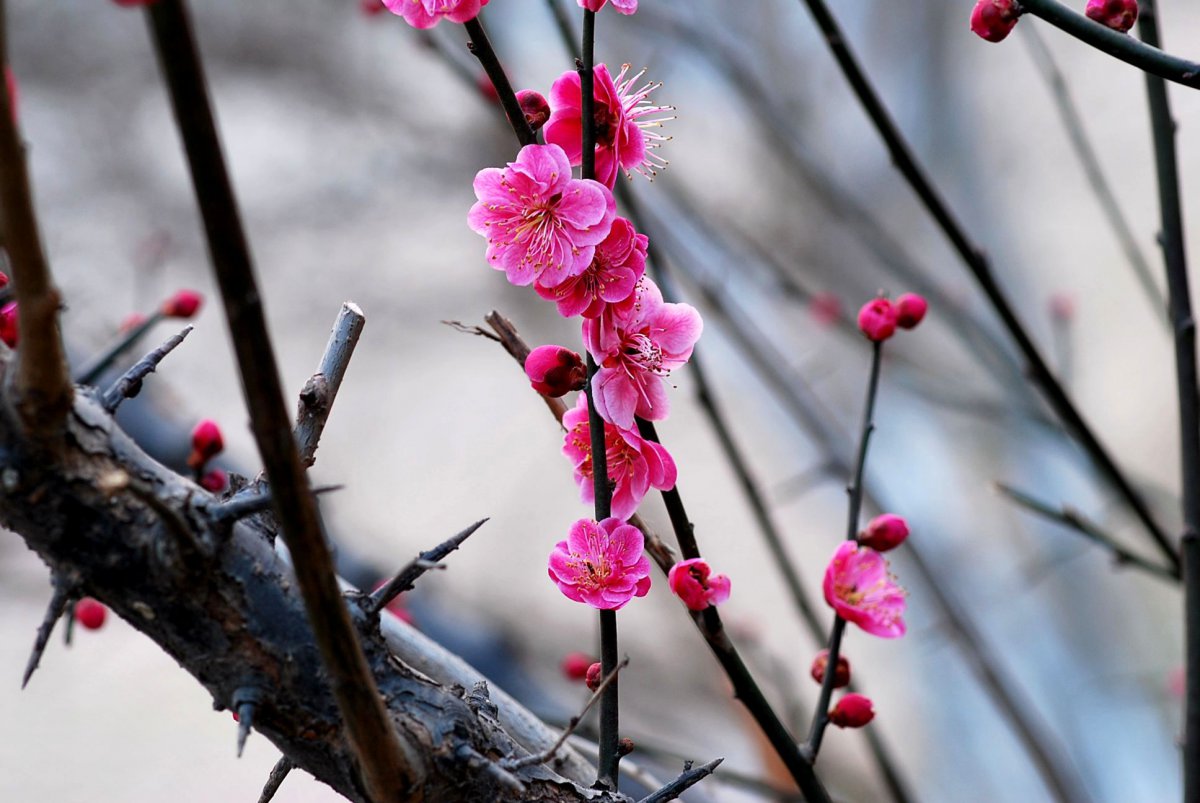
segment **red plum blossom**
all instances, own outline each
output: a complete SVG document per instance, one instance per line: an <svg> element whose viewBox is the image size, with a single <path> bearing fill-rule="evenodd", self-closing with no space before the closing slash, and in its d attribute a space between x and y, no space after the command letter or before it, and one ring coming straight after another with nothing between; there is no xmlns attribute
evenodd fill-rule
<svg viewBox="0 0 1200 803"><path fill-rule="evenodd" d="M162 304L161 313L167 317L189 319L197 313L203 302L203 297L200 293L190 290L180 290Z"/></svg>
<svg viewBox="0 0 1200 803"><path fill-rule="evenodd" d="M525 119L531 130L536 132L541 129L549 118L551 112L548 102L542 94L534 90L527 89L516 92L516 98L524 114Z"/></svg>
<svg viewBox="0 0 1200 803"><path fill-rule="evenodd" d="M897 298L895 304L897 315L897 327L910 330L916 327L925 317L928 307L928 303L925 298L917 294L905 293Z"/></svg>
<svg viewBox="0 0 1200 803"><path fill-rule="evenodd" d="M90 597L83 597L74 606L74 617L85 629L96 630L102 627L107 617L107 609L102 603Z"/></svg>
<svg viewBox="0 0 1200 803"><path fill-rule="evenodd" d="M0 340L10 348L16 348L19 340L19 319L18 306L16 302L10 302L0 308Z"/></svg>
<svg viewBox="0 0 1200 803"><path fill-rule="evenodd" d="M712 574L709 566L705 560L697 558L680 561L674 564L668 572L668 583L672 592L681 599L690 610L701 611L710 606L720 605L728 599L730 594L730 580L725 574Z"/></svg>
<svg viewBox="0 0 1200 803"><path fill-rule="evenodd" d="M881 514L870 521L865 529L859 536L859 543L878 552L885 552L898 546L906 540L909 535L909 528L905 519L895 514Z"/></svg>
<svg viewBox="0 0 1200 803"><path fill-rule="evenodd" d="M867 338L875 342L887 340L894 334L897 324L897 311L892 302L885 298L875 298L863 305L858 314L858 327Z"/></svg>
<svg viewBox="0 0 1200 803"><path fill-rule="evenodd" d="M199 422L194 429L192 435L192 451L188 459L188 466L197 470L223 450L223 436L219 427L213 420L206 419Z"/></svg>
<svg viewBox="0 0 1200 803"><path fill-rule="evenodd" d="M542 298L556 303L560 314L565 317L580 315L585 318L598 318L607 305L625 301L632 295L637 282L644 275L648 243L647 236L637 233L630 221L617 216L607 237L597 245L592 262L584 272L569 278L553 287L544 287L539 283L534 283L534 289Z"/></svg>
<svg viewBox="0 0 1200 803"><path fill-rule="evenodd" d="M624 520L633 514L649 489L669 490L674 487L678 475L675 463L665 448L658 444L644 439L635 431L622 429L605 422L605 437L608 477L614 487L611 509L613 516ZM582 502L594 502L592 458L586 394L580 394L575 407L564 415L562 423L566 431L562 452L572 461L576 481L580 488Z"/></svg>
<svg viewBox="0 0 1200 803"><path fill-rule="evenodd" d="M544 396L558 398L572 391L581 390L586 382L587 372L583 359L578 353L558 345L546 345L533 350L525 360L524 368L534 390Z"/></svg>
<svg viewBox="0 0 1200 803"><path fill-rule="evenodd" d="M636 596L644 596L651 586L649 559L643 554L644 538L640 529L611 517L599 522L589 519L579 519L570 529L567 540L559 542L549 556L548 573L562 593L570 599L603 610L618 610Z"/></svg>
<svg viewBox="0 0 1200 803"><path fill-rule="evenodd" d="M862 727L869 723L875 716L872 700L860 694L851 693L843 696L828 714L830 723L842 728L855 728Z"/></svg>
<svg viewBox="0 0 1200 803"><path fill-rule="evenodd" d="M862 547L853 541L844 541L836 551L825 573L823 587L825 599L842 618L857 625L866 632L884 638L896 638L904 635L906 628L903 618L906 600L905 593L888 572L888 563L879 553L868 547Z"/></svg>
<svg viewBox="0 0 1200 803"><path fill-rule="evenodd" d="M394 14L401 16L412 26L419 29L433 28L443 18L460 24L475 18L483 6L488 4L489 0L383 0L383 4Z"/></svg>
<svg viewBox="0 0 1200 803"><path fill-rule="evenodd" d="M1121 33L1127 32L1134 24L1138 16L1139 9L1136 0L1088 0L1085 12L1086 16L1093 20Z"/></svg>
<svg viewBox="0 0 1200 803"><path fill-rule="evenodd" d="M592 262L596 246L608 236L615 216L615 203L608 189L594 180L574 180L566 154L557 145L528 145L521 149L516 161L503 168L486 168L476 175L474 187L478 202L472 206L468 216L470 228L488 240L487 259L493 268L505 271L509 282L525 287L537 280L544 286L553 287L586 271Z"/></svg>
<svg viewBox="0 0 1200 803"><path fill-rule="evenodd" d="M620 169L636 171L652 177L668 163L653 151L667 138L648 129L658 128L667 118L658 115L671 111L671 107L652 105L647 96L661 84L650 82L634 90L644 71L626 78L630 65L624 65L614 80L605 64L594 67L595 179L612 189ZM552 114L543 131L545 141L562 147L574 166L582 163L582 98L581 79L577 71L567 71L552 86L550 96Z"/></svg>
<svg viewBox="0 0 1200 803"><path fill-rule="evenodd" d="M972 11L970 19L970 29L977 35L990 42L999 42L1006 38L1018 21L1020 12L1017 0L978 0Z"/></svg>
<svg viewBox="0 0 1200 803"><path fill-rule="evenodd" d="M600 367L594 381L593 397L598 411L604 419L624 429L633 428L635 415L648 420L661 420L669 414L669 403L664 378L687 362L702 331L700 314L690 305L679 303L665 303L657 286L646 277L638 283L634 303L608 317L584 321L583 332L586 346Z"/></svg>

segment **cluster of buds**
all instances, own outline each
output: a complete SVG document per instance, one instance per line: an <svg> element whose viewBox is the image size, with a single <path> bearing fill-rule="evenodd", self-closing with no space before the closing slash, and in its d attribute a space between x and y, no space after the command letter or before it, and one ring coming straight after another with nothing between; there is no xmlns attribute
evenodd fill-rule
<svg viewBox="0 0 1200 803"><path fill-rule="evenodd" d="M1022 12L1019 0L977 0L970 17L970 29L977 35L990 42L999 42L1006 38L1015 26ZM1120 33L1128 32L1138 17L1138 0L1088 0L1085 11L1086 16L1092 20Z"/></svg>
<svg viewBox="0 0 1200 803"><path fill-rule="evenodd" d="M858 314L858 326L861 332L873 342L881 342L892 337L897 328L910 330L916 327L924 318L929 305L923 296L907 293L897 298L894 302L882 296L875 298L863 305Z"/></svg>
<svg viewBox="0 0 1200 803"><path fill-rule="evenodd" d="M223 451L224 446L222 433L218 425L210 419L204 419L195 426L192 435L192 449L187 461L188 466L192 469L199 484L207 490L214 493L224 491L228 484L228 478L225 472L217 468L205 471L206 464Z"/></svg>

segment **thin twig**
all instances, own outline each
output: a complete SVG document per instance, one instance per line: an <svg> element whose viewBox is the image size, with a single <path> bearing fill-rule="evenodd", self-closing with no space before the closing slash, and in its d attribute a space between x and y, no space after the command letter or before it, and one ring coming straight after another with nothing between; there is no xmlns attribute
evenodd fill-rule
<svg viewBox="0 0 1200 803"><path fill-rule="evenodd" d="M1117 564L1134 566L1156 576L1177 584L1180 579L1168 569L1153 563L1131 552L1120 545L1115 538L1076 510L1067 506L1055 507L1006 484L997 482L992 485L998 492L1022 507L1034 513L1063 525L1079 533L1112 553Z"/></svg>
<svg viewBox="0 0 1200 803"><path fill-rule="evenodd" d="M249 490L239 493L228 499L208 507L206 512L209 519L214 525L225 525L254 514L268 510L274 505L274 499L269 486L256 490L257 486L251 485ZM316 496L344 489L342 484L314 486L310 491Z"/></svg>
<svg viewBox="0 0 1200 803"><path fill-rule="evenodd" d="M163 313L159 310L120 336L77 373L74 381L79 384L95 385L114 362L139 342L148 332L152 328L164 318Z"/></svg>
<svg viewBox="0 0 1200 803"><path fill-rule="evenodd" d="M1125 254L1128 263L1154 312L1154 318L1163 324L1169 324L1166 299L1154 280L1150 267L1137 242L1132 229L1106 176L1065 78L1036 26L1026 25L1019 28L1032 53L1034 61L1049 88L1064 129L1113 233Z"/></svg>
<svg viewBox="0 0 1200 803"><path fill-rule="evenodd" d="M538 753L525 756L519 759L504 759L499 762L501 767L510 771L516 771L526 767L545 763L551 760L577 728L584 717L596 702L600 700L606 690L616 679L619 672L629 664L629 658L625 657L614 667L613 671L604 676L602 680L579 713L571 718L557 740L548 748Z"/></svg>
<svg viewBox="0 0 1200 803"><path fill-rule="evenodd" d="M1021 11L1038 17L1068 34L1101 51L1142 70L1148 74L1193 88L1200 88L1200 64L1165 53L1149 40L1143 42L1109 28L1052 0L1020 0ZM1143 9L1153 4L1151 0L1140 4Z"/></svg>
<svg viewBox="0 0 1200 803"><path fill-rule="evenodd" d="M469 49L479 60L490 81L496 89L501 104L512 128L522 146L536 144L537 138L528 123L502 66L492 47L481 20L478 16L464 23L464 27L470 37Z"/></svg>
<svg viewBox="0 0 1200 803"><path fill-rule="evenodd" d="M184 341L194 328L190 324L180 332L146 355L114 382L103 394L101 404L109 412L113 414L124 400L137 396L141 389L144 378L154 371L164 358Z"/></svg>
<svg viewBox="0 0 1200 803"><path fill-rule="evenodd" d="M317 372L309 379L301 393L294 434L298 444L301 462L307 468L315 464L315 453L350 360L365 324L365 317L359 307L352 302L344 302L333 327Z"/></svg>
<svg viewBox="0 0 1200 803"><path fill-rule="evenodd" d="M970 238L950 207L932 184L849 48L845 36L823 0L802 0L808 8L845 76L890 153L892 161L950 242L983 291L1028 364L1028 372L1058 416L1075 436L1101 473L1126 501L1174 569L1180 569L1179 555L1141 495L1131 484L1085 421L1047 364L996 281L988 257ZM1081 17L1086 23L1122 40L1131 40ZM1035 0L1041 6L1057 5L1048 0ZM1064 797L1070 797L1064 787L1059 790Z"/></svg>
<svg viewBox="0 0 1200 803"><path fill-rule="evenodd" d="M260 795L258 803L270 803L283 782L296 765L285 756L280 758L271 771L267 781Z"/></svg>
<svg viewBox="0 0 1200 803"><path fill-rule="evenodd" d="M73 399L73 392L59 328L60 293L54 283L41 240L31 190L25 153L5 81L0 88L0 237L8 254L19 312L18 329L19 344L16 369L9 377L14 384L14 406L27 433L37 441L48 442L60 435ZM0 73L8 68L4 2L0 0Z"/></svg>
<svg viewBox="0 0 1200 803"><path fill-rule="evenodd" d="M713 773L716 768L723 762L724 758L717 758L699 767L693 768L691 762L685 762L685 769L678 777L660 789L640 800L639 803L665 803L676 799L689 788Z"/></svg>
<svg viewBox="0 0 1200 803"><path fill-rule="evenodd" d="M1162 78L1147 73L1146 84L1153 141L1161 220L1160 243L1163 254L1173 332L1179 415L1183 561L1186 677L1183 752L1184 800L1200 801L1200 378L1197 371L1196 326L1191 305L1180 196L1180 181L1175 141L1176 126L1171 113L1166 85ZM1156 3L1152 0L1142 0L1137 32L1149 46L1159 47Z"/></svg>
<svg viewBox="0 0 1200 803"><path fill-rule="evenodd" d="M460 547L463 542L490 519L485 518L476 522L435 547L422 553L402 569L387 583L371 594L368 609L371 614L376 614L401 593L411 589L419 577L429 570L440 566L440 561Z"/></svg>
<svg viewBox="0 0 1200 803"><path fill-rule="evenodd" d="M22 680L22 690L26 687L33 674L37 669L54 627L57 622L63 615L71 598L75 595L76 589L74 585L58 575L52 575L53 593L42 622L37 631L34 644Z"/></svg>
<svg viewBox="0 0 1200 803"><path fill-rule="evenodd" d="M309 489L284 402L284 396L248 248L221 149L197 47L188 16L181 0L161 0L147 7L150 26L183 141L238 362L252 427L276 503L275 511L291 556L314 636L329 675L330 684L346 726L347 741L358 759L367 792L378 801L405 797L418 771L405 753L367 665L347 607L339 589L314 497Z"/></svg>

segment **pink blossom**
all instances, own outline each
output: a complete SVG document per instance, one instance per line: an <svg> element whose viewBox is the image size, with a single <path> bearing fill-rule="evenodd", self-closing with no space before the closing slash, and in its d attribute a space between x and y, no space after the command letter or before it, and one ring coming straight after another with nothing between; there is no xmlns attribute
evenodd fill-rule
<svg viewBox="0 0 1200 803"><path fill-rule="evenodd" d="M612 0L613 8L619 13L626 15L630 15L637 12L638 0ZM595 12L597 12L607 4L608 0L577 0L579 7Z"/></svg>
<svg viewBox="0 0 1200 803"><path fill-rule="evenodd" d="M489 0L383 0L383 4L394 14L401 16L412 26L419 29L433 28L443 17L459 24L475 18L483 6L488 4Z"/></svg>
<svg viewBox="0 0 1200 803"><path fill-rule="evenodd" d="M678 475L675 463L665 448L658 444L644 439L635 431L621 429L609 423L604 424L608 477L614 488L611 507L613 516L623 520L632 515L651 487L661 490L668 490L674 487ZM572 461L576 481L580 488L582 501L594 502L592 456L586 394L579 394L575 407L565 414L562 422L566 432L562 452Z"/></svg>
<svg viewBox="0 0 1200 803"><path fill-rule="evenodd" d="M898 546L906 540L909 535L909 528L905 519L895 514L886 513L878 516L871 520L859 537L859 543L878 552L885 552Z"/></svg>
<svg viewBox="0 0 1200 803"><path fill-rule="evenodd" d="M566 597L602 610L615 610L624 606L635 596L644 596L650 588L650 560L643 554L644 538L640 529L611 517L599 522L589 519L580 519L572 525L567 540L558 543L549 558L549 575Z"/></svg>
<svg viewBox="0 0 1200 803"><path fill-rule="evenodd" d="M904 329L910 330L916 327L925 317L928 307L928 303L924 297L913 293L905 293L897 298L895 304L897 315L897 326Z"/></svg>
<svg viewBox="0 0 1200 803"><path fill-rule="evenodd" d="M879 342L889 339L895 332L898 316L895 306L887 298L875 298L865 304L858 313L858 327L867 338L875 342Z"/></svg>
<svg viewBox="0 0 1200 803"><path fill-rule="evenodd" d="M1086 16L1093 20L1121 33L1127 32L1133 25L1137 18L1139 9L1136 0L1088 0L1085 12Z"/></svg>
<svg viewBox="0 0 1200 803"><path fill-rule="evenodd" d="M1006 38L1018 21L1020 12L1018 3L1014 0L977 0L970 18L970 28L974 33L990 42L998 42Z"/></svg>
<svg viewBox="0 0 1200 803"><path fill-rule="evenodd" d="M825 598L839 616L855 624L868 633L885 638L896 638L904 635L906 628L902 618L905 608L906 596L904 591L889 574L887 561L872 548L859 546L855 541L845 541L837 549L825 573L823 587Z"/></svg>
<svg viewBox="0 0 1200 803"><path fill-rule="evenodd" d="M607 237L596 246L593 260L585 271L569 278L553 287L545 287L535 282L534 289L542 298L557 303L559 313L565 317L581 315L586 318L597 318L607 305L627 300L633 293L636 283L644 275L648 241L647 236L637 233L630 221L617 216Z"/></svg>
<svg viewBox="0 0 1200 803"><path fill-rule="evenodd" d="M875 715L872 701L866 696L855 693L851 693L843 696L828 714L830 723L842 728L855 728L862 727L872 721Z"/></svg>
<svg viewBox="0 0 1200 803"><path fill-rule="evenodd" d="M608 236L615 216L615 203L609 190L595 181L573 179L566 153L556 145L528 145L521 149L516 161L503 168L486 168L476 175L474 187L478 202L472 206L468 218L470 228L488 239L487 259L494 268L505 271L509 281L518 286L530 285L536 278L543 286L552 287L587 270L593 259L596 246Z"/></svg>
<svg viewBox="0 0 1200 803"><path fill-rule="evenodd" d="M588 375L582 357L577 353L562 346L546 345L533 350L525 360L524 368L534 390L547 397L558 398L569 392L582 389Z"/></svg>
<svg viewBox="0 0 1200 803"><path fill-rule="evenodd" d="M668 583L672 592L681 599L690 610L701 611L710 606L720 605L728 599L730 594L730 580L725 574L711 574L711 569L705 560L698 558L680 561L674 564L668 572Z"/></svg>
<svg viewBox="0 0 1200 803"><path fill-rule="evenodd" d="M583 332L586 346L600 367L594 381L593 397L598 411L605 420L625 429L633 428L635 415L648 420L660 420L668 415L669 405L664 378L687 362L702 331L702 321L697 311L688 304L663 302L658 286L644 276L638 283L632 303L598 319L584 321Z"/></svg>
<svg viewBox="0 0 1200 803"><path fill-rule="evenodd" d="M668 163L653 151L667 138L648 129L658 128L668 117L661 116L672 107L652 105L647 97L660 84L648 83L634 90L633 85L642 77L644 70L627 78L628 64L624 65L616 78L612 78L604 63L594 67L594 117L596 130L595 163L596 179L610 188L614 186L619 169L633 170L651 178ZM576 71L567 71L551 87L550 102L553 112L543 131L546 142L561 145L574 166L582 163L582 101L581 78Z"/></svg>

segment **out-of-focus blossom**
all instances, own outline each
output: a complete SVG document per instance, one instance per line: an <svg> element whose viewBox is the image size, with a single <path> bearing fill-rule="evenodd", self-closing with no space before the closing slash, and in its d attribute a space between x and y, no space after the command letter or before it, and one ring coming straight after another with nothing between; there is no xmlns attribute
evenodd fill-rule
<svg viewBox="0 0 1200 803"><path fill-rule="evenodd" d="M209 419L204 419L197 424L192 433L192 451L188 459L188 466L197 470L223 450L223 437L219 426L213 421Z"/></svg>
<svg viewBox="0 0 1200 803"><path fill-rule="evenodd" d="M925 298L917 294L905 293L898 297L895 303L897 314L897 327L910 330L914 328L923 320L928 308L928 303Z"/></svg>
<svg viewBox="0 0 1200 803"><path fill-rule="evenodd" d="M861 332L869 339L875 342L880 342L888 339L894 334L897 324L897 311L892 302L885 298L875 298L863 305L858 314L858 326Z"/></svg>
<svg viewBox="0 0 1200 803"><path fill-rule="evenodd" d="M90 630L97 630L103 626L107 617L107 608L100 602L90 597L83 597L75 604L74 611L75 620L84 627Z"/></svg>
<svg viewBox="0 0 1200 803"><path fill-rule="evenodd" d="M843 696L828 714L830 723L843 728L857 728L862 727L869 723L875 716L872 700L860 694L851 693Z"/></svg>
<svg viewBox="0 0 1200 803"><path fill-rule="evenodd" d="M438 24L443 18L456 23L461 23L474 19L490 0L383 0L384 6L394 14L402 17L412 26L419 29L428 29Z"/></svg>
<svg viewBox="0 0 1200 803"><path fill-rule="evenodd" d="M203 296L194 290L179 290L162 305L161 311L164 316L173 318L188 319L194 316L202 306Z"/></svg>

